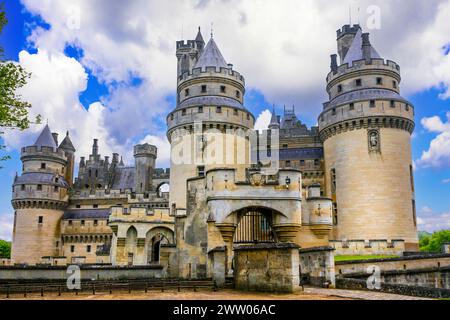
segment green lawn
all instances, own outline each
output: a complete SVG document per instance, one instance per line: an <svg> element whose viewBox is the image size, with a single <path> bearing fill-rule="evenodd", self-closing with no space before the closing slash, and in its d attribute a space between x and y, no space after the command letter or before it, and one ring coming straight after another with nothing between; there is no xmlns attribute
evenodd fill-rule
<svg viewBox="0 0 450 320"><path fill-rule="evenodd" d="M347 261L362 260L381 259L392 258L396 258L399 256L393 255L339 255L335 256L335 262Z"/></svg>

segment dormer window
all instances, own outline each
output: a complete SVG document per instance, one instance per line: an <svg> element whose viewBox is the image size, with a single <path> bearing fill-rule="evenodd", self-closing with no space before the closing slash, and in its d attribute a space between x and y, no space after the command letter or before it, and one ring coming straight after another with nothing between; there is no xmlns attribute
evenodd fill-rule
<svg viewBox="0 0 450 320"><path fill-rule="evenodd" d="M201 87L201 91L202 93L206 93L207 91L207 86L206 85L202 85Z"/></svg>

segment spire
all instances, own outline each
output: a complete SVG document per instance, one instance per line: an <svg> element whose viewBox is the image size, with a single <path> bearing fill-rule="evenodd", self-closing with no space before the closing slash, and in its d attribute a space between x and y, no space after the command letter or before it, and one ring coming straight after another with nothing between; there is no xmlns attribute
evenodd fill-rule
<svg viewBox="0 0 450 320"><path fill-rule="evenodd" d="M207 67L228 68L228 64L223 57L213 38L211 38L205 48L202 54L197 62L193 68L200 68L204 69Z"/></svg>
<svg viewBox="0 0 450 320"><path fill-rule="evenodd" d="M204 44L205 42L201 33L201 29L199 25L198 30L198 32L196 37L195 40L196 42L200 42Z"/></svg>
<svg viewBox="0 0 450 320"><path fill-rule="evenodd" d="M39 136L33 146L40 147L48 147L57 148L57 146L55 142L55 140L48 125L48 123L44 128Z"/></svg>
<svg viewBox="0 0 450 320"><path fill-rule="evenodd" d="M354 61L362 60L365 59L363 50L369 50L370 50L370 54L367 54L367 51L366 52L366 57L369 56L373 59L380 59L381 57L372 45L370 45L368 34L364 34L364 42L363 39L363 34L361 29L359 29L344 59L343 64L347 63L351 66ZM370 48L368 46L369 44ZM364 48L363 46L364 43Z"/></svg>
<svg viewBox="0 0 450 320"><path fill-rule="evenodd" d="M97 156L98 154L98 139L94 139L93 142L94 140L93 144L92 149L92 155Z"/></svg>
<svg viewBox="0 0 450 320"><path fill-rule="evenodd" d="M121 156L119 165L120 167L124 167L125 166L123 161L123 157Z"/></svg>
<svg viewBox="0 0 450 320"><path fill-rule="evenodd" d="M273 106L273 109L271 119L269 126L269 129L278 129L280 128L280 124L279 123L278 118L275 112L275 108Z"/></svg>
<svg viewBox="0 0 450 320"><path fill-rule="evenodd" d="M75 152L77 150L74 147L72 142L69 136L69 131L67 131L66 134L66 136L59 146L59 148L63 149L64 150Z"/></svg>

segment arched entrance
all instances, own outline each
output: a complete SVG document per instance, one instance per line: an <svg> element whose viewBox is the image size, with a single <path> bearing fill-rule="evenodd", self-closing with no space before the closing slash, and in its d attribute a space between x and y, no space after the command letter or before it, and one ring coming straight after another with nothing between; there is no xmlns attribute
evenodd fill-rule
<svg viewBox="0 0 450 320"><path fill-rule="evenodd" d="M147 234L146 237L147 262L149 264L159 264L160 262L161 246L172 244L174 243L174 236L173 231L167 228L161 227L151 229Z"/></svg>
<svg viewBox="0 0 450 320"><path fill-rule="evenodd" d="M244 244L267 243L277 242L277 238L275 233L272 228L273 218L273 210L255 207L256 208L245 208L236 213L239 221L234 234L233 241L234 244Z"/></svg>

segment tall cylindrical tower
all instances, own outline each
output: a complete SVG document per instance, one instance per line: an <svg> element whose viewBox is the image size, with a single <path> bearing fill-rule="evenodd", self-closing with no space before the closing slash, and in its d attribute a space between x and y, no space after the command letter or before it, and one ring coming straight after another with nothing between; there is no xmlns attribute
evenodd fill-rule
<svg viewBox="0 0 450 320"><path fill-rule="evenodd" d="M62 245L60 237L60 222L68 202L68 191L69 185L62 174L67 166L67 160L65 152L57 146L47 125L34 145L22 149L21 158L23 165L23 174L16 177L13 186L12 204L15 211L15 218L12 251L12 261L16 264L36 264L41 262L42 257L58 256Z"/></svg>
<svg viewBox="0 0 450 320"><path fill-rule="evenodd" d="M243 76L234 70L231 64L227 64L212 37L205 48L201 50L201 55L197 56L198 51L194 41L182 42L177 42L177 56L179 60L186 54L195 59L195 64L188 70L179 75L177 83L177 108L167 116L168 131L167 136L171 144L171 175L170 206L182 209L186 207L186 181L191 178L203 176L207 170L219 167L236 168L238 176L243 180L246 168L250 162L249 141L246 135L246 131L253 128L255 118L243 105L245 90L245 81ZM198 34L197 39L203 39Z"/></svg>
<svg viewBox="0 0 450 320"><path fill-rule="evenodd" d="M416 250L418 242L415 211L414 187L412 174L411 135L414 129L414 107L400 95L399 85L401 80L399 65L392 61L382 59L370 43L369 34L363 33L359 25L347 26L338 31L338 49L342 63L338 65L336 55L332 55L331 71L327 77L327 90L330 101L324 104L324 109L318 118L320 134L324 144L327 196L334 200L334 237L338 240L405 240L406 250Z"/></svg>
<svg viewBox="0 0 450 320"><path fill-rule="evenodd" d="M142 193L150 191L152 186L152 181L153 173L157 156L157 150L156 146L151 145L147 144L137 145L134 147L135 169L135 189L137 193Z"/></svg>

